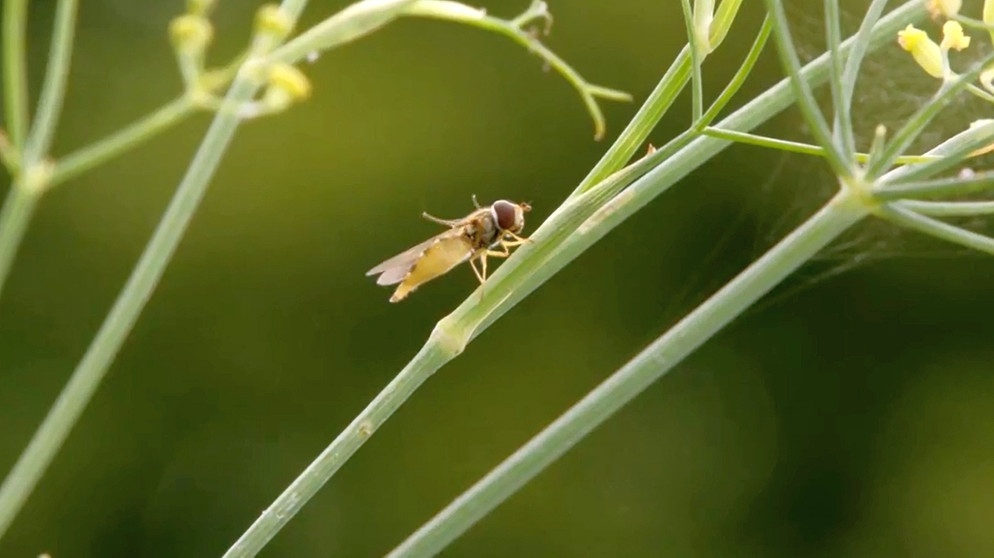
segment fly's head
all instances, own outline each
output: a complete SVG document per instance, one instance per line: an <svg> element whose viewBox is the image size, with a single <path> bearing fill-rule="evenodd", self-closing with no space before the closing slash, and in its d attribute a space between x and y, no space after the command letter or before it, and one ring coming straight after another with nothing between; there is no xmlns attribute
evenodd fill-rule
<svg viewBox="0 0 994 558"><path fill-rule="evenodd" d="M516 203L505 200L498 200L491 205L490 210L493 221L500 232L510 232L516 234L520 233L523 229L525 223L524 214L532 209L528 203Z"/></svg>

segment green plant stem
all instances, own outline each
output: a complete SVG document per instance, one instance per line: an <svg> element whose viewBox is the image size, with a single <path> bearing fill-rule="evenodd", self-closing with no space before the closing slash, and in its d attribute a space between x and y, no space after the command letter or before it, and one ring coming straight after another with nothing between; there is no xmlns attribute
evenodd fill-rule
<svg viewBox="0 0 994 558"><path fill-rule="evenodd" d="M877 180L873 189L874 195L881 199L887 199L887 191L892 188L896 190L898 186L908 185L913 182L927 180L938 174L963 165L965 159L976 156L978 152L991 146L994 141L994 119L971 126L928 152L932 154L941 154L941 156L918 164L904 166L891 170Z"/></svg>
<svg viewBox="0 0 994 558"><path fill-rule="evenodd" d="M807 155L824 156L825 151L820 146L758 135L749 133L723 129L709 126L704 129L703 133L707 136L760 147ZM894 163L901 165L914 164L937 160L936 157L925 155L906 155L898 158ZM870 155L865 153L856 153L855 157L858 162L866 162L870 159Z"/></svg>
<svg viewBox="0 0 994 558"><path fill-rule="evenodd" d="M896 206L911 210L919 214L937 217L973 216L994 214L994 201L954 201L948 202L934 201L904 200L893 203Z"/></svg>
<svg viewBox="0 0 994 558"><path fill-rule="evenodd" d="M302 474L297 477L224 554L224 558L243 558L255 556L302 507L344 463L344 459L338 459L337 453L352 454L396 410L398 406L428 378L417 372L424 368L436 368L455 356L445 351L446 343L428 343L347 428L337 439L320 454ZM443 336L442 332L436 330L431 336Z"/></svg>
<svg viewBox="0 0 994 558"><path fill-rule="evenodd" d="M225 107L217 113L161 221L123 289L87 351L48 414L0 487L0 539L6 531L54 457L96 390L162 275L197 208L218 165L240 122L236 109L252 98L261 85L249 76L250 72L237 76L225 98ZM256 38L253 54L258 56L271 50L278 40L268 35ZM286 0L282 6L294 19L307 0ZM125 139L137 140L142 137L141 130L132 130L133 134ZM109 146L118 150L127 144L119 139Z"/></svg>
<svg viewBox="0 0 994 558"><path fill-rule="evenodd" d="M460 323L468 339L473 339L522 299L615 227L667 188L728 146L730 142L699 136L678 153L651 171L631 189L620 195L590 219L589 223L567 238L551 257L544 256L534 262L528 256L541 242L523 246L488 278L487 293L478 305L479 294L472 295L445 319ZM792 98L790 80L786 78L758 96L718 124L718 128L742 131L753 129L790 105ZM870 47L874 49L892 41L893 33L923 16L922 3L915 0L897 8L880 21L873 34ZM827 80L829 60L826 53L807 65L800 75L813 86ZM545 229L562 227L557 212L532 235L536 240ZM843 55L853 45L851 38L842 44ZM680 141L683 137L677 137L672 143Z"/></svg>
<svg viewBox="0 0 994 558"><path fill-rule="evenodd" d="M18 248L25 235L29 223L37 207L41 190L25 187L22 180L18 179L12 183L0 212L0 295L2 293Z"/></svg>
<svg viewBox="0 0 994 558"><path fill-rule="evenodd" d="M874 197L881 201L894 200L915 197L934 197L965 194L994 188L994 172L988 171L968 177L947 177L930 180L904 182L874 191Z"/></svg>
<svg viewBox="0 0 994 558"><path fill-rule="evenodd" d="M702 30L696 26L698 14L691 8L690 0L681 0L681 4L688 41L691 48L692 78L692 99L691 122L698 122L703 116L703 85L702 64L710 46L702 43L708 39L707 34L709 30L705 26ZM710 23L706 18L704 23ZM711 14L706 14L709 19Z"/></svg>
<svg viewBox="0 0 994 558"><path fill-rule="evenodd" d="M957 244L989 254L994 256L994 239L915 212L897 203L881 205L877 212L879 216L895 224L953 243Z"/></svg>
<svg viewBox="0 0 994 558"><path fill-rule="evenodd" d="M850 162L851 156L842 152L841 146L835 144L831 130L814 97L810 84L799 78L801 67L788 25L783 5L781 0L765 0L767 11L773 22L773 32L781 64L790 78L789 82L794 91L798 106L801 111L816 142L824 149L824 157L836 175L845 179L852 175L854 171ZM841 80L839 65L834 62L844 55L837 48L836 51L827 53L829 57L829 81ZM852 123L840 123L845 126Z"/></svg>
<svg viewBox="0 0 994 558"><path fill-rule="evenodd" d="M123 289L86 353L41 425L0 488L0 539L43 474L95 392L163 273L197 207L218 164L240 121L233 111L221 111L216 116L158 227ZM234 83L227 97L233 107L250 99L258 85L246 79L239 79Z"/></svg>
<svg viewBox="0 0 994 558"><path fill-rule="evenodd" d="M839 146L840 153L846 158L845 163L850 169L855 165L855 142L851 119L850 96L846 95L846 88L844 82L844 62L839 50L841 35L839 7L839 0L825 0L825 23L828 48L833 61L831 74L829 81L834 112L832 127L832 141Z"/></svg>
<svg viewBox="0 0 994 558"><path fill-rule="evenodd" d="M872 30L880 18L887 4L887 0L873 0L867 9L856 35L853 47L847 57L841 80L843 88L843 96L850 105L855 88L860 68L864 59Z"/></svg>
<svg viewBox="0 0 994 558"><path fill-rule="evenodd" d="M852 193L842 192L808 220L590 393L455 500L388 555L393 558L431 556L440 551L594 429L676 365L851 226L867 215L867 210Z"/></svg>
<svg viewBox="0 0 994 558"><path fill-rule="evenodd" d="M691 46L687 45L683 48L632 119L612 145L570 195L570 199L588 190L622 167L643 143L683 90L692 76Z"/></svg>
<svg viewBox="0 0 994 558"><path fill-rule="evenodd" d="M423 348L400 373L403 389L394 380L311 463L242 537L267 540L298 510L304 505L361 446L373 431L439 368L461 353L466 343L632 213L732 142L683 134L653 154L638 161L628 168L612 173L611 166L623 164L652 127L648 122L655 122L690 77L690 55L686 47L636 116L598 165L584 181L592 184L588 190L577 189L532 236L535 242L524 245L489 278L482 298L479 292L473 293L455 310L439 322ZM735 112L721 123L722 128L752 129L789 106L791 95L790 85L784 80ZM921 17L921 4L917 2L898 8L881 21L874 32L872 47L880 47L910 21ZM813 84L826 80L828 59L823 55L809 64L801 74ZM587 218L613 195L638 177L645 186L619 195L616 204L609 204L607 213ZM673 146L686 147L678 154L671 157ZM591 226L579 233L577 228L586 221ZM277 521L269 519L278 512L284 516ZM842 45L843 51L851 47L850 40ZM373 429L362 430L363 424L371 424Z"/></svg>
<svg viewBox="0 0 994 558"><path fill-rule="evenodd" d="M73 38L78 4L78 0L59 0L56 10L53 34L37 112L34 119L24 152L24 159L27 165L46 157L51 144L63 104L73 47Z"/></svg>
<svg viewBox="0 0 994 558"><path fill-rule="evenodd" d="M26 41L28 0L4 0L2 43L3 48L4 108L5 124L11 142L19 151L23 150L28 124L28 102L26 56Z"/></svg>
<svg viewBox="0 0 994 558"><path fill-rule="evenodd" d="M237 108L249 101L262 85L251 77L253 71L237 75L225 98L224 105L217 113L158 227L110 312L74 373L37 431L0 487L0 539L9 527L85 408L134 324L171 258L240 122ZM250 61L270 52L278 40L270 35L262 35L255 40ZM280 8L294 21L308 0L285 0ZM119 138L110 144L112 152L129 144ZM92 162L94 156L107 156L107 148L103 151L82 162ZM134 130L131 140L142 135Z"/></svg>
<svg viewBox="0 0 994 558"><path fill-rule="evenodd" d="M751 74L769 38L772 28L772 20L767 16L764 20L757 35L738 70L712 104L693 125L693 130L698 133L703 132L717 117L734 97Z"/></svg>
<svg viewBox="0 0 994 558"><path fill-rule="evenodd" d="M905 152L932 120L955 99L957 95L979 76L985 66L994 61L994 53L990 53L969 71L948 82L944 82L935 96L920 107L918 111L910 117L885 146L878 157L873 160L865 169L865 173L868 180L874 180L888 170L899 155Z"/></svg>
<svg viewBox="0 0 994 558"><path fill-rule="evenodd" d="M709 45L712 52L719 47L726 37L737 15L743 0L723 0L714 14L710 28Z"/></svg>
<svg viewBox="0 0 994 558"><path fill-rule="evenodd" d="M137 121L100 140L67 155L57 160L48 182L49 188L61 184L130 150L177 123L194 112L198 108L190 96L183 95Z"/></svg>

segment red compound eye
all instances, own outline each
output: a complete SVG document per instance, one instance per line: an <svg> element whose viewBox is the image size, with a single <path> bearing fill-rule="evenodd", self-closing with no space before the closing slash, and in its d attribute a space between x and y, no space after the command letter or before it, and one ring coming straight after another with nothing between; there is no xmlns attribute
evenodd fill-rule
<svg viewBox="0 0 994 558"><path fill-rule="evenodd" d="M498 226L501 230L514 230L516 223L517 205L504 200L500 200L494 203L492 207Z"/></svg>

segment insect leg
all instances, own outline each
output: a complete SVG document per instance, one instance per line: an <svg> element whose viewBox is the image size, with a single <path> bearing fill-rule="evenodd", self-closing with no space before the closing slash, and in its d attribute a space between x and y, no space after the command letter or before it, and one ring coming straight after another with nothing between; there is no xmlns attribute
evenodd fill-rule
<svg viewBox="0 0 994 558"><path fill-rule="evenodd" d="M517 246L522 244L534 242L531 238L522 237L512 232L508 231L504 231L504 236L510 236L515 242L509 242L503 241L501 242L509 246Z"/></svg>
<svg viewBox="0 0 994 558"><path fill-rule="evenodd" d="M510 256L510 251L507 247L503 241L498 244L502 250L498 250L488 249L487 252L488 255L496 257L501 257L505 258Z"/></svg>
<svg viewBox="0 0 994 558"><path fill-rule="evenodd" d="M475 262L475 258L470 258L469 263L474 273L482 285L485 280L485 263L484 266L484 274L481 273L476 266Z"/></svg>
<svg viewBox="0 0 994 558"><path fill-rule="evenodd" d="M422 217L428 220L444 226L453 227L458 226L461 220L450 220L438 218L431 215L423 211Z"/></svg>
<svg viewBox="0 0 994 558"><path fill-rule="evenodd" d="M487 278L487 259L489 251L485 251L480 254L479 258L481 263L482 273L481 283L485 282Z"/></svg>

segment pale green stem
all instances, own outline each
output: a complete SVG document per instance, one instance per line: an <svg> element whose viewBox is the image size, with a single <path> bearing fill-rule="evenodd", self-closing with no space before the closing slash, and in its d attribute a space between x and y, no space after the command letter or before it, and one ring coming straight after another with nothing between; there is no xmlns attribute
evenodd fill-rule
<svg viewBox="0 0 994 558"><path fill-rule="evenodd" d="M751 47L739 68L723 90L708 109L702 114L700 119L694 123L693 130L698 133L704 131L720 114L752 73L753 69L764 49L772 30L772 23L769 17L766 17Z"/></svg>
<svg viewBox="0 0 994 558"><path fill-rule="evenodd" d="M915 212L899 203L883 204L877 211L879 216L895 224L918 231L931 236L989 254L994 256L994 239Z"/></svg>
<svg viewBox="0 0 994 558"><path fill-rule="evenodd" d="M865 14L855 38L853 46L847 57L841 80L843 87L843 97L851 104L859 72L866 53L872 31L882 14L888 0L872 0Z"/></svg>
<svg viewBox="0 0 994 558"><path fill-rule="evenodd" d="M949 202L912 200L902 200L894 203L893 205L914 211L919 214L938 217L974 216L994 214L994 201L953 201Z"/></svg>
<svg viewBox="0 0 994 558"><path fill-rule="evenodd" d="M24 165L29 165L47 156L54 135L66 90L73 44L73 38L78 5L77 0L60 0L56 10L54 27L44 81L42 87L37 112L34 119L24 152Z"/></svg>
<svg viewBox="0 0 994 558"><path fill-rule="evenodd" d="M161 277L197 208L218 165L240 122L236 109L252 98L261 85L250 77L250 73L238 75L226 96L224 108L217 113L161 221L123 289L79 364L42 423L0 487L0 540L9 527L67 437L98 387ZM259 56L271 50L277 40L269 35L262 35L255 39L253 54ZM307 0L284 0L283 9L294 19Z"/></svg>
<svg viewBox="0 0 994 558"><path fill-rule="evenodd" d="M45 185L34 181L49 178L49 170L43 161L50 143L63 102L73 41L73 33L77 5L76 0L60 0L56 9L55 26L36 118L19 159L18 170L0 214L0 295L3 290L17 252L26 234L30 221L34 214ZM19 3L7 1L8 6ZM11 72L16 74L20 71L15 68ZM22 89L16 85L11 89ZM12 62L6 58L5 63ZM15 99L14 105L20 102ZM13 112L21 112L15 108Z"/></svg>
<svg viewBox="0 0 994 558"><path fill-rule="evenodd" d="M773 22L773 34L782 65L789 77L797 102L812 135L825 152L824 157L836 175L844 179L852 175L854 170L849 162L852 157L843 153L840 147L834 143L831 130L815 99L810 85L804 79L797 79L800 72L800 62L789 29L783 5L781 0L765 0L768 12ZM836 60L843 55L837 48L836 53L828 53L830 58L829 81L839 78L835 75L839 67L832 58Z"/></svg>
<svg viewBox="0 0 994 558"><path fill-rule="evenodd" d="M881 201L918 197L935 197L966 194L979 191L991 189L994 185L994 172L988 171L967 176L961 176L947 177L930 180L903 182L880 189L874 191L874 197Z"/></svg>
<svg viewBox="0 0 994 558"><path fill-rule="evenodd" d="M832 60L832 70L829 82L834 113L831 134L832 141L838 146L847 167L851 168L855 167L855 142L850 113L850 97L845 93L844 76L844 61L839 49L841 37L839 6L839 0L824 0L826 34L829 50Z"/></svg>
<svg viewBox="0 0 994 558"><path fill-rule="evenodd" d="M711 14L699 14L691 8L690 0L681 0L682 10L688 42L691 48L692 76L691 83L692 87L691 98L692 96L691 122L697 122L703 117L703 79L702 68L703 60L709 52L709 45L703 43L708 40ZM695 3L696 9L702 9L701 1ZM713 8L709 3L708 8Z"/></svg>
<svg viewBox="0 0 994 558"><path fill-rule="evenodd" d="M726 37L737 15L743 0L723 0L715 13L710 26L710 30L709 45L712 52L717 49Z"/></svg>
<svg viewBox="0 0 994 558"><path fill-rule="evenodd" d="M994 119L978 125L974 125L950 138L928 152L942 156L919 164L903 166L893 169L881 177L874 183L873 192L879 199L888 199L890 189L897 191L904 187L910 187L911 183L927 179L951 168L961 167L965 159L975 156L977 150L991 145L994 140ZM959 178L961 184L966 177Z"/></svg>
<svg viewBox="0 0 994 558"><path fill-rule="evenodd" d="M197 108L191 97L183 95L130 125L105 138L84 147L57 160L48 183L50 187L63 183L126 152L177 123L194 112Z"/></svg>
<svg viewBox="0 0 994 558"><path fill-rule="evenodd" d="M787 152L817 156L824 156L825 152L820 146L758 135L754 134L723 129L708 126L703 132L707 136L765 148L775 149ZM898 158L894 164L905 165L933 161L938 158L926 155L906 155ZM870 155L865 153L856 153L856 161L861 162L866 162L870 159Z"/></svg>
<svg viewBox="0 0 994 558"><path fill-rule="evenodd" d="M594 122L595 130L594 138L599 140L603 137L606 127L604 116L597 101L597 97L618 101L631 101L631 96L626 93L594 85L588 82L574 69L560 57L549 49L530 33L512 22L487 15L485 11L471 9L460 3L446 0L418 0L405 11L404 15L434 18L476 26L506 36L539 56L573 86L581 98Z"/></svg>
<svg viewBox="0 0 994 558"><path fill-rule="evenodd" d="M292 64L313 52L319 52L329 48L329 30L345 29L344 40L351 41L375 30L396 17L405 16L427 17L467 24L505 35L535 53L566 79L579 93L595 124L595 139L603 135L605 127L603 114L595 98L623 101L631 100L630 96L626 93L590 84L563 60L518 25L524 21L520 17L509 21L487 15L484 10L475 9L458 2L443 0L419 0L403 2L396 0L388 0L367 6L360 4L353 5L290 41L272 53L271 59ZM525 21L533 17L530 9L524 15Z"/></svg>
<svg viewBox="0 0 994 558"><path fill-rule="evenodd" d="M2 31L4 96L4 109L5 125L11 142L18 151L23 151L29 118L26 57L26 39L29 0L4 0L3 25Z"/></svg>
<svg viewBox="0 0 994 558"><path fill-rule="evenodd" d="M570 199L588 190L622 167L638 149L678 97L690 79L692 70L691 48L688 44L680 52L633 118L612 145L570 195Z"/></svg>
<svg viewBox="0 0 994 558"><path fill-rule="evenodd" d="M225 553L223 558L246 558L254 556L295 516L303 506L346 461L339 456L353 454L379 427L428 377L417 373L422 369L436 369L456 355L445 352L446 342L436 342L427 344L346 429L343 433L310 464L253 523ZM445 333L437 329L432 334L432 338L439 340Z"/></svg>
<svg viewBox="0 0 994 558"><path fill-rule="evenodd" d="M435 555L589 433L676 365L851 226L867 215L867 211L852 194L842 192L817 213L663 335L450 504L388 555L393 558L430 556Z"/></svg>
<svg viewBox="0 0 994 558"><path fill-rule="evenodd" d="M895 159L909 148L929 123L945 108L973 81L977 79L985 66L994 60L994 53L990 53L970 71L961 75L950 81L944 82L935 96L919 108L894 135L881 152L879 157L874 159L871 165L866 167L865 173L868 180L874 180L890 169Z"/></svg>
<svg viewBox="0 0 994 558"><path fill-rule="evenodd" d="M0 212L0 295L2 293L18 248L25 235L31 218L37 206L41 194L40 190L25 187L22 180L18 179L12 183Z"/></svg>

